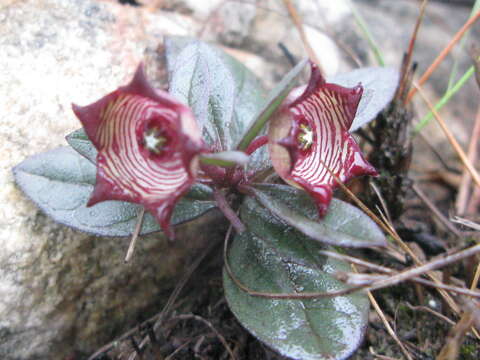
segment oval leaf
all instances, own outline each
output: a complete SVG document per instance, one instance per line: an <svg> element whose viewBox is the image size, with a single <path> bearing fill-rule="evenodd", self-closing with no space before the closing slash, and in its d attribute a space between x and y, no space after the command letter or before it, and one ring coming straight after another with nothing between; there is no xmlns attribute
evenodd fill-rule
<svg viewBox="0 0 480 360"><path fill-rule="evenodd" d="M86 204L91 194L95 182L96 168L92 163L68 147L61 147L56 149L30 157L18 165L13 170L15 179L17 183L30 199L34 202L48 215L58 222L82 231L103 236L127 236L131 235L137 221L137 216L140 209L140 205L117 201L107 201L88 208ZM211 196L211 189L202 185L195 185L187 195L176 205L172 218L172 223L177 224L191 220L201 215L215 206L214 201L209 200ZM145 214L141 235L161 230L150 214Z"/></svg>
<svg viewBox="0 0 480 360"><path fill-rule="evenodd" d="M83 128L76 130L66 136L66 140L69 145L80 154L86 158L90 161L95 164L98 152L94 146L88 138Z"/></svg>
<svg viewBox="0 0 480 360"><path fill-rule="evenodd" d="M281 354L298 360L330 360L347 358L361 343L367 323L369 304L366 295L358 293L343 296L296 300L290 299L271 299L251 296L239 288L224 270L224 287L227 301L232 311L245 328L260 340ZM322 249L321 245L315 242L284 224L270 222L266 228L264 221L251 223L253 216L241 216L249 230L235 237L228 256L229 265L236 278L250 289L256 291L274 293L330 292L346 288L345 284L341 283L332 276L333 272L351 270L346 263L319 255L318 251ZM251 198L242 209L242 215L263 213L264 216L269 216L268 212Z"/></svg>
<svg viewBox="0 0 480 360"><path fill-rule="evenodd" d="M167 36L165 40L167 66L170 82L170 93L191 106L197 119L204 124L204 138L211 144L216 141L220 145L220 139L224 139L223 148L213 149L216 151L233 150L235 145L239 142L245 132L262 108L265 102L265 92L259 81L253 73L241 63L215 46L202 43L197 40L178 36ZM266 168L269 160L266 148L262 148L250 156L249 169L253 171ZM225 103L221 104L222 99L225 99Z"/></svg>
<svg viewBox="0 0 480 360"><path fill-rule="evenodd" d="M191 107L198 121L202 125L205 140L211 145L220 146L216 151L233 149L233 145L238 139L261 104L263 99L263 91L259 82L251 72L242 65L219 49L196 40L178 37L169 37L165 39L167 66L169 77L169 92L175 97Z"/></svg>
<svg viewBox="0 0 480 360"><path fill-rule="evenodd" d="M384 234L376 224L361 210L349 204L337 199L333 200L325 217L319 221L316 206L306 192L289 186L281 185L270 185L264 184L249 188L260 203L279 219L315 240L336 246L357 247L386 246L386 242ZM271 214L264 220L268 221Z"/></svg>
<svg viewBox="0 0 480 360"><path fill-rule="evenodd" d="M359 103L355 118L349 130L353 132L372 120L376 117L378 113L386 107L392 100L398 86L399 80L399 73L395 68L379 67L370 67L355 70L351 72L337 75L327 79L328 82L341 85L345 87L352 87L361 83L364 89L362 97Z"/></svg>

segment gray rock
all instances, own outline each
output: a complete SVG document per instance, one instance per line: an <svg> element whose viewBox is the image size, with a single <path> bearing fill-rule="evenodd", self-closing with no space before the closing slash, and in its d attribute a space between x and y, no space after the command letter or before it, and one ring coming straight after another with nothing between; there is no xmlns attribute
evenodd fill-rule
<svg viewBox="0 0 480 360"><path fill-rule="evenodd" d="M73 354L87 354L160 309L189 257L205 244L206 237L190 235L209 233L201 230L202 222L181 226L176 243L170 244L161 236L153 235L140 240L133 261L126 265L123 260L130 239L125 238L99 238L77 232L55 223L40 212L13 183L11 168L30 155L65 144L64 136L80 126L70 107L71 101L82 105L90 103L128 81L139 61L144 60L145 52L153 54L164 32L180 34L191 32L188 20L179 27L176 14L142 12L114 4L85 0L26 0L0 5L0 78L0 107L3 111L0 123L0 240L2 247L0 258L0 358L6 360L43 359L62 359ZM155 63L150 62L150 73L156 75ZM215 215L209 214L210 222Z"/></svg>

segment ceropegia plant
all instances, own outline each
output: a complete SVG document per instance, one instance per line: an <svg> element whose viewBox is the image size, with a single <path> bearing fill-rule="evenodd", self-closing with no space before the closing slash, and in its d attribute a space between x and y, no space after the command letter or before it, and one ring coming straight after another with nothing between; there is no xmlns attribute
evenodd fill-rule
<svg viewBox="0 0 480 360"><path fill-rule="evenodd" d="M224 288L229 306L240 322L256 337L280 353L294 359L344 359L360 345L367 322L368 302L364 294L356 293L334 297L314 296L321 293L342 291L348 286L335 279L335 272L348 270L348 264L327 257L319 252L327 246L366 247L385 245L384 234L361 210L331 197L338 181L343 182L360 175L375 175L376 171L367 161L351 133L371 120L392 98L399 78L394 70L382 68L361 69L327 81L312 63L309 84L294 88L308 61L301 61L266 97L258 79L240 63L217 48L192 39L166 38L167 69L169 76L169 91L154 89L149 83L140 64L131 82L87 106L72 106L83 127L67 136L70 147L63 147L30 157L14 168L14 176L19 186L40 208L57 221L80 230L103 236L128 236L133 233L137 216L143 207L147 212L141 230L142 234L162 230L172 239L174 225L194 219L217 207L226 215L234 228L225 257Z"/></svg>

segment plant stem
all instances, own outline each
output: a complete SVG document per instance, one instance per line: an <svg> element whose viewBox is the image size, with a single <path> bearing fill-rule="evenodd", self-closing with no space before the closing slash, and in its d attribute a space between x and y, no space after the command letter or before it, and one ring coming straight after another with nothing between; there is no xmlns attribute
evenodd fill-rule
<svg viewBox="0 0 480 360"><path fill-rule="evenodd" d="M256 150L265 145L268 143L268 137L265 135L258 137L251 142L245 151L246 155L250 155L256 151Z"/></svg>
<svg viewBox="0 0 480 360"><path fill-rule="evenodd" d="M239 234L244 232L246 230L245 226L235 212L231 207L222 191L218 189L214 189L214 198L217 203L217 205L220 210L230 222L235 229Z"/></svg>
<svg viewBox="0 0 480 360"><path fill-rule="evenodd" d="M245 151L253 140L257 137L264 127L271 116L278 108L290 92L294 85L297 78L307 63L306 59L297 64L282 80L271 92L263 107L255 117L252 123L240 141L236 150Z"/></svg>

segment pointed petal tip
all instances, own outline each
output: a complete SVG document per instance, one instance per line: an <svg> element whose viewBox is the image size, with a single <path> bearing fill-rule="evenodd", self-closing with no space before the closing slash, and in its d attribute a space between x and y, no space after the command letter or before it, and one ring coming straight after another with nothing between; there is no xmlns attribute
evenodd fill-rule
<svg viewBox="0 0 480 360"><path fill-rule="evenodd" d="M73 112L80 121L82 122L82 114L85 107L77 105L78 104L72 103L71 104L71 108Z"/></svg>
<svg viewBox="0 0 480 360"><path fill-rule="evenodd" d="M175 233L171 224L171 218L176 201L177 199L173 198L168 201L158 205L151 205L147 207L151 212L154 216L159 224L162 230L169 240L172 241L175 239Z"/></svg>
<svg viewBox="0 0 480 360"><path fill-rule="evenodd" d="M109 200L115 200L112 196L112 187L110 184L106 183L104 179L99 175L97 170L96 183L91 195L87 203L87 207L90 207L98 203Z"/></svg>

